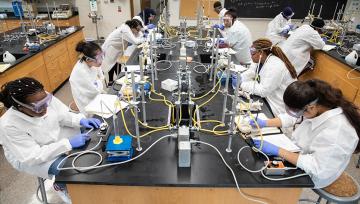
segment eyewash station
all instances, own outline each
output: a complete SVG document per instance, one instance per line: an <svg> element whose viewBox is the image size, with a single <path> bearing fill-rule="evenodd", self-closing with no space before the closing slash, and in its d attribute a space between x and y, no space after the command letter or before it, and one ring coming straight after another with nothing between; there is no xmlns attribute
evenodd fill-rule
<svg viewBox="0 0 360 204"><path fill-rule="evenodd" d="M296 203L303 188L311 188L313 184L309 176L278 158L270 158L254 147L253 139L264 140L265 135L269 136L282 134L282 130L275 128L266 129L252 128L248 122L258 117L274 117L266 100L251 95L239 89L239 84L233 89L229 83L231 73L243 71L244 67L232 63L232 49L221 49L215 43L221 36L216 29L209 27L208 19L203 16L199 7L196 27L189 27L185 18L178 27L169 27L168 9L164 6L156 29L148 35L148 40L136 50L125 64L125 68L111 88L110 94L96 99L86 107L104 121L99 130L90 130L91 140L84 148L73 152L64 159L60 175L56 177L56 182L66 184L73 203L143 203L147 200L158 200L164 203L182 203L196 201L196 203ZM220 69L225 77L225 81L217 76ZM287 148L295 148L289 142Z"/></svg>

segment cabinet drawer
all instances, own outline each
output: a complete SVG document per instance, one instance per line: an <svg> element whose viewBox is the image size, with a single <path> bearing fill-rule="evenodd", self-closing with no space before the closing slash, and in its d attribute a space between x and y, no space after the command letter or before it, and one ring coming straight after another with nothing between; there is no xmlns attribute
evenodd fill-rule
<svg viewBox="0 0 360 204"><path fill-rule="evenodd" d="M45 50L43 54L44 56L45 63L47 64L59 57L61 54L67 52L67 50L65 44L63 42L59 42L61 43L56 44Z"/></svg>

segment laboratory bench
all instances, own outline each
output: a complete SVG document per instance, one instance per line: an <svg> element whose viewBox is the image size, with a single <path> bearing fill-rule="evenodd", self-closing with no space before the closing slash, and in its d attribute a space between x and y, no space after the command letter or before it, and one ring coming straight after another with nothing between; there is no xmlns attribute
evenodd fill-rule
<svg viewBox="0 0 360 204"><path fill-rule="evenodd" d="M310 70L300 76L300 80L304 80L311 79L315 78L323 80L329 83L333 86L340 89L343 93L346 98L355 104L360 107L360 71L359 66L356 70L356 66L352 66L346 63L345 58L339 54L336 50L329 51L315 51L311 54L315 62L314 70Z"/></svg>
<svg viewBox="0 0 360 204"><path fill-rule="evenodd" d="M4 84L9 81L22 77L33 77L42 83L47 91L52 92L58 88L61 84L69 78L73 67L78 59L78 54L75 50L77 42L84 40L83 27L75 27L75 31L58 37L54 40L41 44L40 50L35 52L23 51L23 47L26 41L25 37L21 37L16 40L4 42L4 38L0 34L1 48L0 56L2 64L3 52L8 51L15 56L17 60L8 68L2 72L0 72L0 85ZM7 32L7 34L16 32L20 32L20 28ZM67 27L59 27L63 29Z"/></svg>
<svg viewBox="0 0 360 204"><path fill-rule="evenodd" d="M124 164L81 172L74 170L61 171L56 178L56 182L65 183L73 203L135 203L205 203L212 204L227 203L251 203L238 193L232 174L214 149L198 143L192 145L191 156L191 168L178 168L178 155L177 138L167 137L155 144L150 150L134 161ZM238 135L233 136L231 153L225 151L228 144L228 136L216 136L210 133L195 131L190 136L194 139L209 143L217 147L226 161L234 171L240 188L248 195L264 198L269 203L297 203L303 188L312 188L314 185L309 176L301 177L285 181L271 181L262 177L260 173L250 173L241 168L237 160L237 154L239 149L244 146L248 146L244 139ZM147 99L146 105L147 123L152 126L162 126L166 124L168 119L168 107L163 103ZM221 120L223 96L219 91L211 102L200 108L200 117L204 120ZM192 72L192 89L197 97L201 96L211 90L213 82L209 80L209 75ZM149 146L164 135L177 134L177 130L170 130L166 129L141 138L141 153L136 150L137 145L135 137L133 141L134 157L147 150ZM161 81L169 78L176 80L178 63L173 62L173 66L167 70L158 72L158 80L154 82L156 91L164 94L168 100L174 101L173 94L160 88ZM254 153L247 147L240 155L241 162L251 169L260 169L264 164L264 158ZM96 156L89 154L80 158L75 162L77 166L87 166L94 165L100 159ZM178 43L170 55L169 50L159 49L158 53L162 59L177 60L179 53ZM193 61L207 61L210 53L204 53L203 48L199 46L197 57L190 49L186 49L188 56L193 56ZM125 121L131 133L135 134L135 127L134 118L129 110L124 112ZM92 132L90 142L79 151L91 148L100 140L96 132ZM107 164L105 147L107 138L105 137L98 150L103 158L102 164ZM119 128L119 135L127 135L120 113L116 122ZM128 60L128 64L138 64L139 50L135 50ZM264 104L262 111L269 117L273 117L268 104L264 99L259 98ZM287 172L287 176L303 173L300 169ZM197 100L195 104L201 104L210 98L213 93L203 99ZM116 94L120 87L115 84L111 89L111 93ZM214 124L204 123L201 128L212 129ZM111 134L114 134L112 118L106 119L111 126ZM140 125L140 135L150 130ZM163 69L169 65L166 63L159 63L158 68ZM140 103L139 119L142 120L142 108ZM63 167L68 167L73 159L69 159ZM227 104L230 110L232 101L229 97ZM161 98L152 93L151 98ZM196 66L193 62L190 67ZM229 122L228 116L225 123Z"/></svg>

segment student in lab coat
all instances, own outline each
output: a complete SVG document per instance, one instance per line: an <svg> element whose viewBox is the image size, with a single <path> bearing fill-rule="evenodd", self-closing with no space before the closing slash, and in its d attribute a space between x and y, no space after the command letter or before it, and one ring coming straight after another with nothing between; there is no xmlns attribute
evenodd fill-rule
<svg viewBox="0 0 360 204"><path fill-rule="evenodd" d="M156 13L153 9L149 8L146 8L136 16L133 17L133 19L135 19L139 20L142 24L143 28L142 27L142 31L146 31L146 30L155 28L155 25L150 22L155 19Z"/></svg>
<svg viewBox="0 0 360 204"><path fill-rule="evenodd" d="M251 63L251 59L249 47L251 46L252 41L251 34L249 30L243 23L238 20L236 20L237 16L236 11L232 9L230 9L225 13L224 20L224 24L225 28L228 28L224 41L224 42L220 41L221 47L227 47L231 48L236 52L235 57L236 58L232 58L232 60L236 64L247 65Z"/></svg>
<svg viewBox="0 0 360 204"><path fill-rule="evenodd" d="M141 22L139 20L133 19L127 21L111 33L109 35L102 46L102 49L105 53L105 57L101 67L104 72L108 82L113 82L113 75L117 68L116 63L118 58L124 54L123 51L125 51L129 43L133 44L138 45L144 42L144 38L138 35L141 32L142 26Z"/></svg>
<svg viewBox="0 0 360 204"><path fill-rule="evenodd" d="M276 45L274 46L269 39L264 38L254 41L250 49L253 62L248 70L241 74L241 82L240 88L244 91L266 98L273 112L276 116L281 113L285 113L285 106L282 97L285 90L288 85L297 79L296 72L294 68L280 48ZM233 75L232 82L234 87L236 84L236 75Z"/></svg>
<svg viewBox="0 0 360 204"><path fill-rule="evenodd" d="M227 9L222 7L222 5L220 1L218 1L213 4L214 10L218 15L220 22L220 23L213 25L213 27L219 29L220 32L223 38L224 36L225 38L228 28L225 27L223 23L223 19L225 15L225 14L228 10Z"/></svg>
<svg viewBox="0 0 360 204"><path fill-rule="evenodd" d="M283 99L288 113L279 118L275 119L282 127L290 127L293 125L292 121L289 117L301 118L302 121L292 134L293 141L301 148L301 153L293 153L264 141L262 151L268 155L279 156L302 169L312 178L316 188L323 188L333 183L343 172L349 163L351 156L355 150L360 151L359 139L360 133L360 119L359 108L352 103L345 99L340 90L330 86L332 85L320 80L314 79L306 81L298 81L294 82L287 87L284 93ZM260 146L260 141L254 141L258 149ZM272 126L276 122L272 119Z"/></svg>
<svg viewBox="0 0 360 204"><path fill-rule="evenodd" d="M266 38L267 38L271 40L273 44L277 44L285 40L286 40L289 31L293 29L294 27L295 26L291 24L291 18L294 14L294 13L291 7L285 7L282 12L276 16L273 20L269 22L268 27L266 33Z"/></svg>
<svg viewBox="0 0 360 204"><path fill-rule="evenodd" d="M71 91L75 102L80 112L86 115L85 108L98 94L104 92L103 88L104 76L100 67L102 63L104 56L100 46L94 42L79 42L76 47L77 52L81 53L81 57L75 65L73 69L69 79L71 87Z"/></svg>
<svg viewBox="0 0 360 204"><path fill-rule="evenodd" d="M69 111L68 107L51 94L46 92L42 84L33 78L24 77L7 83L2 86L0 94L0 101L4 103L7 110L5 114L1 117L0 128L5 157L14 168L20 171L43 178L49 178L59 173L56 167L61 162L64 154L75 148L83 146L88 139L89 141L89 136L80 132L80 127L93 128L99 128L100 120L92 118L87 119L81 114L76 114Z"/></svg>
<svg viewBox="0 0 360 204"><path fill-rule="evenodd" d="M223 8L222 3L220 1L216 1L215 3L214 1L213 8L214 6L214 11L218 14L219 18L223 18L225 14L228 10L225 8Z"/></svg>
<svg viewBox="0 0 360 204"><path fill-rule="evenodd" d="M325 42L322 39L320 35L325 24L322 19L314 19L311 25L304 25L298 28L291 34L289 38L280 45L282 49L294 66L298 75L301 73L310 59L310 52L315 49L316 50L321 49L325 46Z"/></svg>

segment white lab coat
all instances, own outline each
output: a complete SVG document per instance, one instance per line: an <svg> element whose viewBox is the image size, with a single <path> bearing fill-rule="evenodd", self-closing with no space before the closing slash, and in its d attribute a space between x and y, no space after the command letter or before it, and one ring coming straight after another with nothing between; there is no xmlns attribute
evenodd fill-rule
<svg viewBox="0 0 360 204"><path fill-rule="evenodd" d="M325 44L321 38L318 32L308 25L303 25L294 31L287 40L283 42L280 46L283 51L286 55L295 68L298 75L299 75L306 65L310 59L310 53L312 49L322 49Z"/></svg>
<svg viewBox="0 0 360 204"><path fill-rule="evenodd" d="M85 117L81 114L76 114L69 111L68 107L55 97L53 98L44 117L31 117L19 111L12 107L2 116L0 126L3 143L4 152L5 156L11 165L16 169L27 173L33 175L44 178L49 178L48 171L51 164L61 155L71 150L72 148L68 138L80 133L80 120Z"/></svg>
<svg viewBox="0 0 360 204"><path fill-rule="evenodd" d="M222 10L220 11L218 15L221 20L223 20L223 18L225 15L225 14L228 10L226 8L222 8Z"/></svg>
<svg viewBox="0 0 360 204"><path fill-rule="evenodd" d="M111 33L110 34L106 39L103 45L102 44L102 49L105 53L105 57L101 66L102 70L106 73L114 66L119 56L122 56L128 45L128 42L136 45L141 44L145 40L139 36L135 36L128 25L124 24L122 24L122 25Z"/></svg>
<svg viewBox="0 0 360 204"><path fill-rule="evenodd" d="M73 69L69 79L71 87L71 91L75 102L80 112L86 115L85 108L98 94L104 92L103 87L104 76L100 67L90 67L83 61L79 60L75 65L74 69Z"/></svg>
<svg viewBox="0 0 360 204"><path fill-rule="evenodd" d="M266 37L266 38L270 39L273 44L274 45L283 41L287 39L285 37L280 35L280 33L284 30L285 26L290 25L291 23L291 19L287 20L288 19L284 18L282 14L280 13L271 21L269 22L267 30L265 35Z"/></svg>
<svg viewBox="0 0 360 204"><path fill-rule="evenodd" d="M241 74L242 82L241 89L247 92L263 97L265 97L269 104L271 109L275 116L277 116L281 113L285 113L285 105L283 101L283 96L284 92L288 85L295 81L291 76L284 62L279 58L273 55L269 55L259 73L260 79L260 83L254 80L257 64L252 63L248 70Z"/></svg>
<svg viewBox="0 0 360 204"><path fill-rule="evenodd" d="M305 119L295 130L292 135L295 143L302 149L297 162L297 166L302 169L311 176L316 188L322 188L327 186L334 182L343 172L346 168L357 145L359 139L355 130L351 124L348 121L341 108L336 108L325 112L315 118L309 119ZM282 115L281 120L283 126L292 126L292 120L287 120L288 115Z"/></svg>
<svg viewBox="0 0 360 204"><path fill-rule="evenodd" d="M252 42L251 34L248 28L241 22L237 20L236 19L234 23L226 32L225 43L227 43L235 52L236 50L235 58L237 59L232 60L237 64L250 64L252 60L251 61L250 49Z"/></svg>

